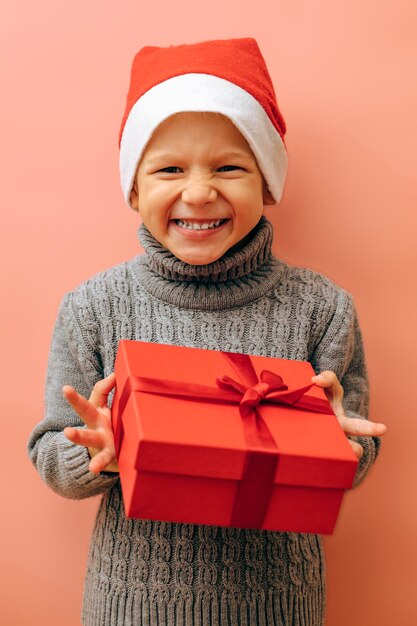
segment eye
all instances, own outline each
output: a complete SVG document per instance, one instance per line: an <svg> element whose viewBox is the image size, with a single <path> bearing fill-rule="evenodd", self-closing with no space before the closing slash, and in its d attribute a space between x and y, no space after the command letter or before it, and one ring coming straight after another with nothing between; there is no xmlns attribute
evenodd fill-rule
<svg viewBox="0 0 417 626"><path fill-rule="evenodd" d="M232 171L236 169L242 169L241 167L232 165L227 165L219 168L219 170L222 170L226 168L230 168L232 169L227 169L224 171Z"/></svg>
<svg viewBox="0 0 417 626"><path fill-rule="evenodd" d="M175 173L179 173L171 170L179 170L180 168L176 166L169 166L164 168L163 168L157 171L160 172L171 173L171 174Z"/></svg>

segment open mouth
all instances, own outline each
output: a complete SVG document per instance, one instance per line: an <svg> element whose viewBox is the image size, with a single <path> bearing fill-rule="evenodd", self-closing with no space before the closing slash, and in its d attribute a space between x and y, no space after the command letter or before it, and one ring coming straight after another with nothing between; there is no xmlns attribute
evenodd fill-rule
<svg viewBox="0 0 417 626"><path fill-rule="evenodd" d="M212 230L222 225L230 220L227 219L222 219L210 221L202 222L189 221L178 219L173 220L178 227L183 229L196 231L203 230Z"/></svg>

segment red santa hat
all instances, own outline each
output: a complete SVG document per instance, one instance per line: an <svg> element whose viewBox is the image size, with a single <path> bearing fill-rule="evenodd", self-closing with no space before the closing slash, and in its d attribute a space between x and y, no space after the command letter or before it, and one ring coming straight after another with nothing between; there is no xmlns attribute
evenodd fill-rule
<svg viewBox="0 0 417 626"><path fill-rule="evenodd" d="M263 57L255 39L251 38L216 40L165 47L145 46L134 57L126 107L120 130L120 166L121 184L126 202L130 206L130 194L138 165L146 145L159 124L175 113L187 111L205 111L221 113L231 120L248 142L275 202L280 201L286 177L288 157L284 141L286 126L278 107L273 85Z"/></svg>

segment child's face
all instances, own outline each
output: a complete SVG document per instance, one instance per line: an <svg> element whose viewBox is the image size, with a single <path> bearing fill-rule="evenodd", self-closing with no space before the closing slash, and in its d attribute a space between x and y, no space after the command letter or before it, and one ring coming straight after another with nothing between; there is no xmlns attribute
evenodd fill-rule
<svg viewBox="0 0 417 626"><path fill-rule="evenodd" d="M195 265L207 264L217 260L246 236L257 224L263 212L263 204L274 204L248 143L228 118L212 113L197 114L187 112L171 116L158 126L147 145L137 170L135 182L131 195L132 206L138 210L147 229L160 243L182 261Z"/></svg>

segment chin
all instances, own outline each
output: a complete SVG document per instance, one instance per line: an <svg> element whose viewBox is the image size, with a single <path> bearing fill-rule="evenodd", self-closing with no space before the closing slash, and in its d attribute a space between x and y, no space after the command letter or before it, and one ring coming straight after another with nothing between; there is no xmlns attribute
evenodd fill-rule
<svg viewBox="0 0 417 626"><path fill-rule="evenodd" d="M216 261L223 255L223 253L216 255L208 255L204 256L200 255L195 255L191 254L191 255L184 254L178 255L174 253L177 258L185 263L190 265L194 265L198 266L207 265Z"/></svg>
<svg viewBox="0 0 417 626"><path fill-rule="evenodd" d="M201 258L187 257L176 257L178 258L185 263L189 265L201 266L210 264L218 260L221 257L210 257L202 259Z"/></svg>

